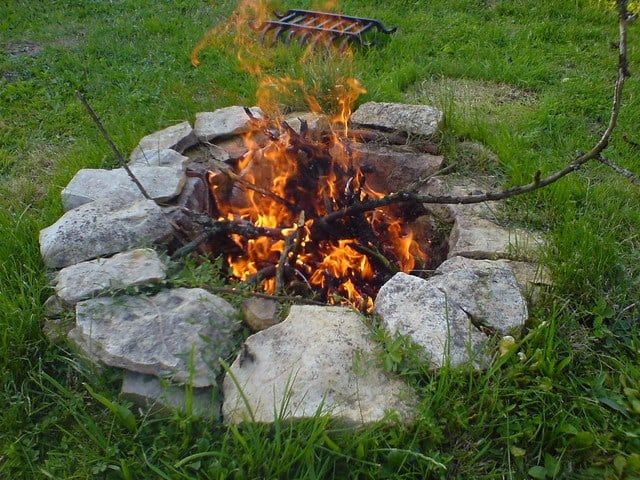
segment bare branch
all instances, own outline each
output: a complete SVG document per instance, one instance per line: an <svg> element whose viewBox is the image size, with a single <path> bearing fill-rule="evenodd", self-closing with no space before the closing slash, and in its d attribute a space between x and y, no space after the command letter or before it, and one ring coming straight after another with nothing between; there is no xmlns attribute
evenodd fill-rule
<svg viewBox="0 0 640 480"><path fill-rule="evenodd" d="M305 304L322 306L326 306L328 304L318 301L312 300L298 296L274 295L244 290L237 289L230 287L204 287L212 293L219 293L235 295L246 297L254 297L263 298L282 301L300 304Z"/></svg>
<svg viewBox="0 0 640 480"><path fill-rule="evenodd" d="M153 200L144 187L130 169L123 155L113 141L107 131L102 122L89 103L80 91L76 91L76 95L87 111L114 153L120 164L145 198L149 200Z"/></svg>
<svg viewBox="0 0 640 480"><path fill-rule="evenodd" d="M331 213L318 221L328 224L343 218L350 217L388 205L405 202L414 202L426 204L473 204L506 199L543 188L578 170L586 163L592 160L599 160L600 154L607 148L611 135L616 127L621 106L623 89L626 79L630 74L628 68L627 43L627 27L629 19L629 14L627 8L627 0L617 0L619 16L619 51L618 74L614 89L613 101L609 120L607 128L595 145L586 153L580 155L562 169L541 179L538 171L531 183L517 186L501 191L491 191L479 194L463 196L446 196L420 195L415 193L413 184L407 189L396 192L379 199L371 200L347 207Z"/></svg>
<svg viewBox="0 0 640 480"><path fill-rule="evenodd" d="M631 183L635 185L640 186L640 179L637 175L630 171L620 166L600 154L597 159L603 164L608 166L619 174L627 178Z"/></svg>
<svg viewBox="0 0 640 480"><path fill-rule="evenodd" d="M215 220L187 209L182 209L186 214L193 215L195 221L203 226L203 231L193 240L179 249L172 255L172 259L176 260L182 258L196 250L202 243L218 235L224 235L237 234L248 239L264 237L269 237L277 239L285 238L281 230L274 228L258 227L249 221L241 220L232 221L228 220Z"/></svg>

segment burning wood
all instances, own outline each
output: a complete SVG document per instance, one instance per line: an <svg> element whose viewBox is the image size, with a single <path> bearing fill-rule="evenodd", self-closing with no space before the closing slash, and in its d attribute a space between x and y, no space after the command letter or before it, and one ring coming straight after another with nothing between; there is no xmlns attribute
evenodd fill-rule
<svg viewBox="0 0 640 480"><path fill-rule="evenodd" d="M331 303L348 303L364 310L370 310L379 287L397 271L409 272L427 260L427 254L414 238L408 223L424 212L416 202L387 206L328 221L330 214L382 197L387 193L371 189L358 152L353 148L346 126L347 113L336 116L332 129L321 134L308 135L307 125L303 121L298 134L285 121L255 120L254 130L244 135L248 152L232 166L209 173L208 178L218 227L216 233L198 240L217 238L206 250L225 256L230 276L238 280L257 282L266 293L280 293L288 288L302 286L318 294L321 300ZM230 242L219 242L219 234L226 223L237 226L225 231ZM269 234L278 230L282 235L254 235L258 229L268 229ZM256 137L267 134L267 143L254 141ZM344 105L350 113L352 95Z"/></svg>

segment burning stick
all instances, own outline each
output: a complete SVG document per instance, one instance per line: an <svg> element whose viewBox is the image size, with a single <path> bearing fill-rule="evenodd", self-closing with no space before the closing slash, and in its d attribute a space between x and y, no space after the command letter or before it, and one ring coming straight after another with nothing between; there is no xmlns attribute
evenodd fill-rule
<svg viewBox="0 0 640 480"><path fill-rule="evenodd" d="M278 294L282 292L284 285L285 266L290 265L295 266L295 264L300 247L302 243L304 228L305 230L305 214L302 210L298 220L297 227L287 238L285 242L285 246L280 256L278 264L276 268L276 282L275 293Z"/></svg>
<svg viewBox="0 0 640 480"><path fill-rule="evenodd" d="M218 220L214 220L209 217L193 212L187 209L183 209L184 212L194 217L194 221L204 225L204 231L195 239L176 251L171 258L175 260L182 258L196 250L199 245L217 235L226 235L235 234L240 235L245 238L250 238L269 237L277 239L281 239L283 235L281 230L256 226L250 222L242 220L236 221Z"/></svg>
<svg viewBox="0 0 640 480"><path fill-rule="evenodd" d="M222 173L227 176L232 180L249 189L254 191L279 203L283 205L291 211L295 213L300 211L299 207L289 202L285 199L279 196L274 193L264 189L244 179L239 175L229 169L225 168L226 169L221 169Z"/></svg>

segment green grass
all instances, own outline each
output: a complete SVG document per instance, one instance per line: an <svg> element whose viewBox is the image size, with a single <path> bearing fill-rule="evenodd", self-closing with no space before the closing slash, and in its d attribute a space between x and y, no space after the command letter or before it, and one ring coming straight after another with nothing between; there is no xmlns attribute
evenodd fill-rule
<svg viewBox="0 0 640 480"><path fill-rule="evenodd" d="M640 191L602 166L591 165L545 190L507 202L509 221L544 230L550 243L543 259L552 272L556 287L532 313L531 325L519 348L485 373L444 370L433 374L416 365L409 353L392 342L394 366L422 395L417 422L408 428L377 425L354 431L320 417L303 422L227 428L183 415L152 417L137 414L133 428L90 395L84 383L117 402L117 372L94 372L63 347L49 345L42 334L43 303L50 292L38 249L37 232L57 219L61 212L59 192L79 168L115 166L115 160L73 94L76 89L84 90L120 147L129 152L143 135L215 107L255 102L256 81L242 72L229 48L206 49L198 70L189 65L189 53L205 30L229 16L234 2L178 1L5 1L0 7L0 468L1 478L527 478L528 472L543 478L640 478L640 336ZM586 150L605 126L615 76L617 28L611 1L453 0L368 2L363 0L343 0L343 12L378 18L401 29L381 47L356 52L353 70L369 91L365 99L385 101L428 100L419 87L426 80L446 77L507 83L534 96L526 105L480 105L471 109L439 97L448 114L444 145L466 138L484 142L499 155L506 185L529 181L535 171L550 172L570 160L576 150ZM640 38L638 25L630 28L631 71L619 125L607 156L637 173L640 149L622 138L640 140ZM305 75L308 82L318 79L295 62L296 52L280 48L274 56L273 74ZM10 56L5 45L28 40L43 46L37 56ZM311 2L300 1L294 6L309 7Z"/></svg>

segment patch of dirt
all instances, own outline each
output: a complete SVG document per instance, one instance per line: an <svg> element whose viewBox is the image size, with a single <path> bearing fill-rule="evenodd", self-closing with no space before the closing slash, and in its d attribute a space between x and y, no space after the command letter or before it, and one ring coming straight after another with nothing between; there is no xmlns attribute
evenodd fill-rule
<svg viewBox="0 0 640 480"><path fill-rule="evenodd" d="M34 42L28 41L23 41L19 42L10 42L4 45L4 49L10 58L15 58L27 56L28 57L35 57L42 51L43 47L39 44Z"/></svg>
<svg viewBox="0 0 640 480"><path fill-rule="evenodd" d="M77 47L84 43L86 35L86 30L79 30L75 35L67 36L59 38L51 42L52 45L66 47L64 48L72 49Z"/></svg>
<svg viewBox="0 0 640 480"><path fill-rule="evenodd" d="M517 87L513 85L486 81L460 78L437 77L427 79L419 83L407 94L410 101L425 100L437 105L451 100L457 105L462 105L468 108L500 107L506 105L531 105L537 100L535 93Z"/></svg>
<svg viewBox="0 0 640 480"><path fill-rule="evenodd" d="M5 72L0 72L0 77L5 80L9 83L12 83L17 81L21 79L21 75L17 72L9 71L3 71Z"/></svg>

